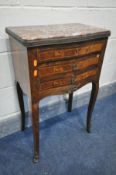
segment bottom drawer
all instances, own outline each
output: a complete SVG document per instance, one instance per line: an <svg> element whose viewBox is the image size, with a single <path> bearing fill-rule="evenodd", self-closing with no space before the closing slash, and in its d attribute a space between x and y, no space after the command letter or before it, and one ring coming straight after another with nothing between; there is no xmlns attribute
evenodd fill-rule
<svg viewBox="0 0 116 175"><path fill-rule="evenodd" d="M64 86L71 85L72 81L71 75L67 76L65 76L65 77L60 79L49 81L42 83L40 83L39 90L42 91L49 89L60 87Z"/></svg>
<svg viewBox="0 0 116 175"><path fill-rule="evenodd" d="M81 84L81 82L86 82L86 84L91 77L96 77L98 70L98 68L95 69L89 70L83 73L79 74L78 73L76 74L71 74L73 73L67 74L64 76L63 77L63 78L58 79L45 82L41 83L40 82L39 89L40 91L44 91L44 90L56 88L64 86L73 85L77 84L78 87L78 84Z"/></svg>

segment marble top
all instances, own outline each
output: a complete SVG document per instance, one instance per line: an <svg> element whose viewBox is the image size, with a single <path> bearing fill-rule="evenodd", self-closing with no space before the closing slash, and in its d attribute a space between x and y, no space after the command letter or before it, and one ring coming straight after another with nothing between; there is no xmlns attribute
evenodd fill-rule
<svg viewBox="0 0 116 175"><path fill-rule="evenodd" d="M30 26L11 27L7 27L6 30L6 32L17 40L21 42L22 44L26 46L41 45L48 45L53 44L66 43L82 41L90 39L100 38L107 37L110 35L110 31L105 29L100 28L82 24L76 23L72 23L68 24L60 24L48 25Z"/></svg>

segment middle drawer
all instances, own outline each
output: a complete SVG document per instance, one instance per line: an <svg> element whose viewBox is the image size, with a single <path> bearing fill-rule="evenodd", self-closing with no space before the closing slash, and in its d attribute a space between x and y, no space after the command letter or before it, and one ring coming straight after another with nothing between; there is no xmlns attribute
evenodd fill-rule
<svg viewBox="0 0 116 175"><path fill-rule="evenodd" d="M92 55L88 57L84 57L72 60L63 61L51 63L41 65L40 67L39 65L39 70L38 75L41 83L42 82L52 80L59 78L62 78L63 75L71 73L76 73L76 72L80 74L82 72L86 72L91 69L93 69L99 65L100 61L100 55L98 54L94 55Z"/></svg>

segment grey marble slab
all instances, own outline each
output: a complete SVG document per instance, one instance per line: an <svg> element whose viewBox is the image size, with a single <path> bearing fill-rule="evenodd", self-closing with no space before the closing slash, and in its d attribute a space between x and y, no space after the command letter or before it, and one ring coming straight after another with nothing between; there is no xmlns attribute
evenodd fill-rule
<svg viewBox="0 0 116 175"><path fill-rule="evenodd" d="M24 45L30 47L28 46L33 46L38 45L36 46L42 45L59 44L63 43L67 43L83 41L91 39L93 39L107 37L110 35L110 31L105 29L100 28L87 25L83 24L75 23L70 23L68 24L61 24L47 25L31 26L13 27L8 27L6 28L6 32Z"/></svg>

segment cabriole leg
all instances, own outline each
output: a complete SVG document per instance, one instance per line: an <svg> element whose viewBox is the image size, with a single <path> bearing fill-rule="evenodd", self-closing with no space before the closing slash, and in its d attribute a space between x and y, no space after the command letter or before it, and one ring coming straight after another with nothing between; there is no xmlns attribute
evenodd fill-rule
<svg viewBox="0 0 116 175"><path fill-rule="evenodd" d="M91 128L91 124L92 114L96 100L99 88L99 82L92 82L92 88L90 100L88 108L87 117L87 132L89 133Z"/></svg>
<svg viewBox="0 0 116 175"><path fill-rule="evenodd" d="M21 130L24 131L25 129L25 110L24 106L23 93L21 88L18 82L17 81L16 86L18 96L19 104L21 112Z"/></svg>

